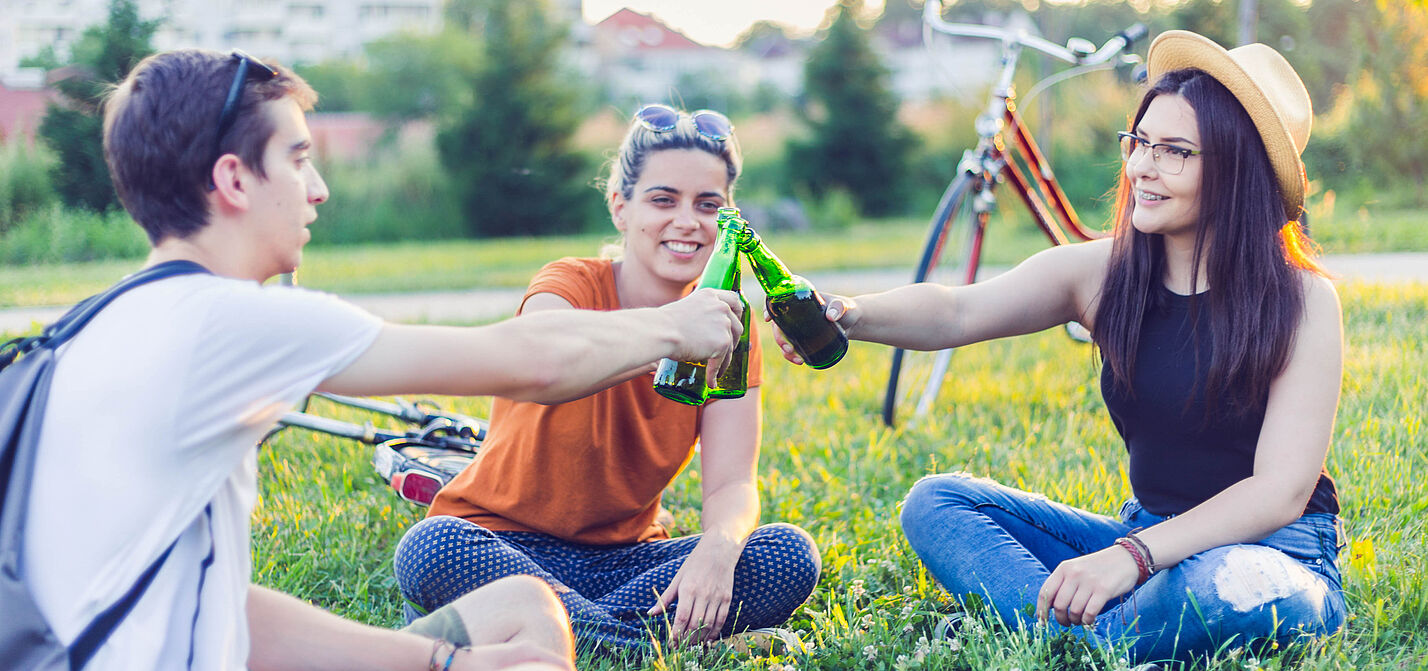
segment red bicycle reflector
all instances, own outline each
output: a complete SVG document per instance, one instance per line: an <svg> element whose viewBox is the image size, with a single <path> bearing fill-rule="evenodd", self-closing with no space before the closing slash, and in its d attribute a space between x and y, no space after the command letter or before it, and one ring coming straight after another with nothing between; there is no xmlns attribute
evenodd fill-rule
<svg viewBox="0 0 1428 671"><path fill-rule="evenodd" d="M417 471L402 471L393 475L391 479L391 486L404 499L422 505L429 506L444 483L439 479L431 475Z"/></svg>

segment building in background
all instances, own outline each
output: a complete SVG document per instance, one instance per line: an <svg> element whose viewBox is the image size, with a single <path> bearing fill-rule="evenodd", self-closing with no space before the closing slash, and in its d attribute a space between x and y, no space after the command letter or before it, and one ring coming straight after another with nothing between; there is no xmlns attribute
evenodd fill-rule
<svg viewBox="0 0 1428 671"><path fill-rule="evenodd" d="M581 19L582 0L546 0L556 19L569 24L571 41L566 63L600 88L603 99L622 107L642 101L671 100L679 105L693 91L751 92L764 90L788 100L800 96L810 39L795 39L773 30L732 49L700 44L662 22L658 17L624 8L590 26ZM196 47L224 50L235 48L293 65L359 59L367 43L400 31L432 33L441 29L445 0L134 0L143 19L163 18L153 40L156 49ZM50 48L62 62L87 28L106 19L110 0L0 0L0 140L32 137L46 102L54 96L45 90L45 72L18 67L22 60ZM996 43L967 40L931 53L923 46L921 24L915 17L880 23L871 38L890 71L893 89L902 100L917 101L948 95L973 95L995 75L998 52ZM363 115L347 115L327 120L314 117L312 125L331 131L333 155L352 153L337 148L373 134L381 125ZM1034 24L1024 12L985 17L987 24L1013 24L1034 33Z"/></svg>
<svg viewBox="0 0 1428 671"><path fill-rule="evenodd" d="M397 31L435 32L441 25L443 0L135 0L143 19L163 18L154 38L154 46L161 50L190 47L224 50L239 47L257 56L276 59L285 63L307 63L359 57L364 44ZM9 82L24 76L19 67L23 58L35 56L49 46L63 62L87 27L103 21L108 13L109 0L3 0L0 15L0 81Z"/></svg>

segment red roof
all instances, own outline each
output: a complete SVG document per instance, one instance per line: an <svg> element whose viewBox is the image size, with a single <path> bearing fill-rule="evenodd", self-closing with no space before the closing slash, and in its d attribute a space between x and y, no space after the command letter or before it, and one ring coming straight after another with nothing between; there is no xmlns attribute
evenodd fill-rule
<svg viewBox="0 0 1428 671"><path fill-rule="evenodd" d="M627 8L622 8L594 26L594 31L598 34L605 36L630 50L651 51L705 49L709 48L672 29L655 17L637 12Z"/></svg>
<svg viewBox="0 0 1428 671"><path fill-rule="evenodd" d="M0 83L0 143L22 139L28 144L33 144L35 134L44 115L49 101L57 98L57 94L50 89L9 89Z"/></svg>

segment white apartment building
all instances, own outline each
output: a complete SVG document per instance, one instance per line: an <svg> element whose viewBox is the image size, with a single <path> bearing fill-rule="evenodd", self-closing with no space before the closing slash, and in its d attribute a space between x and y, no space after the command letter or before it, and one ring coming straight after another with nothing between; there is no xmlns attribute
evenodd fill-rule
<svg viewBox="0 0 1428 671"><path fill-rule="evenodd" d="M443 0L136 0L142 19L164 19L154 37L154 47L161 50L188 47L198 47L222 50L240 48L259 57L274 58L285 63L308 63L359 56L365 43L397 31L435 32L441 26ZM0 81L24 76L18 72L21 59L37 54L50 45L63 61L86 28L107 20L109 0L0 0Z"/></svg>

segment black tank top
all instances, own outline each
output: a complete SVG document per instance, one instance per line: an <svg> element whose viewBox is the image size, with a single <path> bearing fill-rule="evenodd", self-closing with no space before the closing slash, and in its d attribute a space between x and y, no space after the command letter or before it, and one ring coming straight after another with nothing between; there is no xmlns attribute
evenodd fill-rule
<svg viewBox="0 0 1428 671"><path fill-rule="evenodd" d="M1134 397L1117 389L1109 365L1103 366L1101 384L1104 401L1129 453L1129 480L1134 494L1146 510L1158 515L1179 514L1203 502L1233 484L1252 475L1256 448L1265 413L1268 396L1255 400L1255 406L1242 413L1231 412L1228 400L1220 399L1207 416L1204 390L1197 383L1208 369L1212 347L1208 307L1203 301L1195 312L1199 329L1191 329L1190 297L1175 294L1159 284L1144 317L1133 379ZM1335 485L1325 468L1304 511L1338 514L1339 508Z"/></svg>

